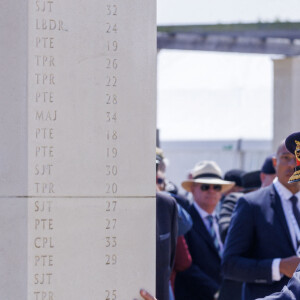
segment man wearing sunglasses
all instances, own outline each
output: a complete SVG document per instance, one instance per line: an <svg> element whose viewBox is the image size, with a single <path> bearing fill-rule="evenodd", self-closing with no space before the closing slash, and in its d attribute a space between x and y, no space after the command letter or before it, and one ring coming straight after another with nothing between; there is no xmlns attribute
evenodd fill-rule
<svg viewBox="0 0 300 300"><path fill-rule="evenodd" d="M214 161L202 161L195 166L191 173L192 178L183 182L182 187L193 195L193 203L188 210L193 220L193 227L185 236L192 258L192 264L190 268L178 274L175 283L175 296L176 300L211 300L216 299L221 282L221 277L220 268L223 246L219 235L217 219L215 212L216 207L221 198L222 194L234 186L234 182L227 181L223 180L220 168Z"/></svg>

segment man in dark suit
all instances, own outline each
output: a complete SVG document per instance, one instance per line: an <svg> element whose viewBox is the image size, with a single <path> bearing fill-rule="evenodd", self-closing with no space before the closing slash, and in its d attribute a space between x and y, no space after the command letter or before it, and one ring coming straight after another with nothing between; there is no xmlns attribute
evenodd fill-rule
<svg viewBox="0 0 300 300"><path fill-rule="evenodd" d="M157 191L156 198L156 266L156 297L160 300L169 300L169 283L170 277L174 262L177 237L177 207L176 202L173 198L166 194Z"/></svg>
<svg viewBox="0 0 300 300"><path fill-rule="evenodd" d="M294 203L300 199L300 188L299 183L288 184L289 177L293 174L293 167L295 164L295 156L290 153L286 148L283 142L278 148L276 156L273 161L277 176L274 180L273 184L257 191L243 196L239 200L233 216L226 241L223 259L223 269L225 278L242 281L244 282L244 286L242 300L250 300L265 296L281 290L288 280L293 274L300 260L296 255L297 250L300 243L299 227L294 215L293 210Z"/></svg>
<svg viewBox="0 0 300 300"><path fill-rule="evenodd" d="M192 172L192 179L184 181L181 186L193 194L194 202L188 210L193 220L193 227L185 236L192 259L192 264L190 268L182 272L178 273L175 282L175 296L176 300L212 300L216 298L221 282L220 266L221 260L222 244L219 234L215 208L221 198L222 193L230 189L235 183L227 181L222 179L221 170L215 162L209 161L203 161L195 166Z"/></svg>
<svg viewBox="0 0 300 300"><path fill-rule="evenodd" d="M259 189L261 185L260 171L254 171L250 172L243 172L240 179L241 183L240 184L244 190L238 193L234 192L227 195L223 200L220 211L219 218L219 224L220 236L223 243L225 242L226 237L234 209L238 200L243 194ZM235 281L228 279L223 279L218 300L241 300L242 294L242 281Z"/></svg>
<svg viewBox="0 0 300 300"><path fill-rule="evenodd" d="M174 198L165 193L159 192L159 186L160 184L158 174L159 165L161 162L161 155L156 155L156 172L157 170L156 179L157 186L156 201L156 297L160 300L169 300L169 284L171 272L174 264L178 228L177 211L177 205Z"/></svg>

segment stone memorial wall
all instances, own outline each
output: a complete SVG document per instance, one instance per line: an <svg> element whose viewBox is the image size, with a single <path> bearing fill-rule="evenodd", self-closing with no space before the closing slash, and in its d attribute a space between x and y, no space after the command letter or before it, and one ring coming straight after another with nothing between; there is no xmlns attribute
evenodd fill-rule
<svg viewBox="0 0 300 300"><path fill-rule="evenodd" d="M20 1L5 0L0 6L2 16L0 36L5 43L1 46L0 58L5 67L0 70L1 80L1 138L4 145L0 151L0 188L1 198L0 229L3 233L0 248L0 287L5 299L51 300L82 299L124 300L138 297L138 288L145 287L153 292L155 288L155 164L156 37L155 6L153 1L123 0L36 0Z"/></svg>

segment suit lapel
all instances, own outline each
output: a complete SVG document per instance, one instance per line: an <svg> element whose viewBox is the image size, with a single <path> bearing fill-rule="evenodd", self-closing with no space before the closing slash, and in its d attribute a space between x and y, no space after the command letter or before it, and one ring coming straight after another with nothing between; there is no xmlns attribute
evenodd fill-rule
<svg viewBox="0 0 300 300"><path fill-rule="evenodd" d="M273 185L270 191L271 205L271 206L274 210L277 216L277 217L281 224L284 230L287 237L288 237L289 243L292 249L294 250L294 246L292 240L288 226L285 216L282 206L281 200Z"/></svg>
<svg viewBox="0 0 300 300"><path fill-rule="evenodd" d="M210 247L217 255L219 257L218 251L214 245L212 238L209 233L202 219L194 206L195 205L192 205L189 212L193 220L193 228L207 243Z"/></svg>

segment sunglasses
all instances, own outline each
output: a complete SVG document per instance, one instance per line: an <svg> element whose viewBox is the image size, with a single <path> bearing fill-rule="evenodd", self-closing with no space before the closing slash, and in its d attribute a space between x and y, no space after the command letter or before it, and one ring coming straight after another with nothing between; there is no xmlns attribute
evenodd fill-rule
<svg viewBox="0 0 300 300"><path fill-rule="evenodd" d="M157 184L162 184L166 181L165 180L161 178L157 178Z"/></svg>
<svg viewBox="0 0 300 300"><path fill-rule="evenodd" d="M219 192L220 190L221 192L222 186L220 185L214 185L206 184L202 184L200 187L201 190L204 191L208 191L210 188L212 186L214 190Z"/></svg>

